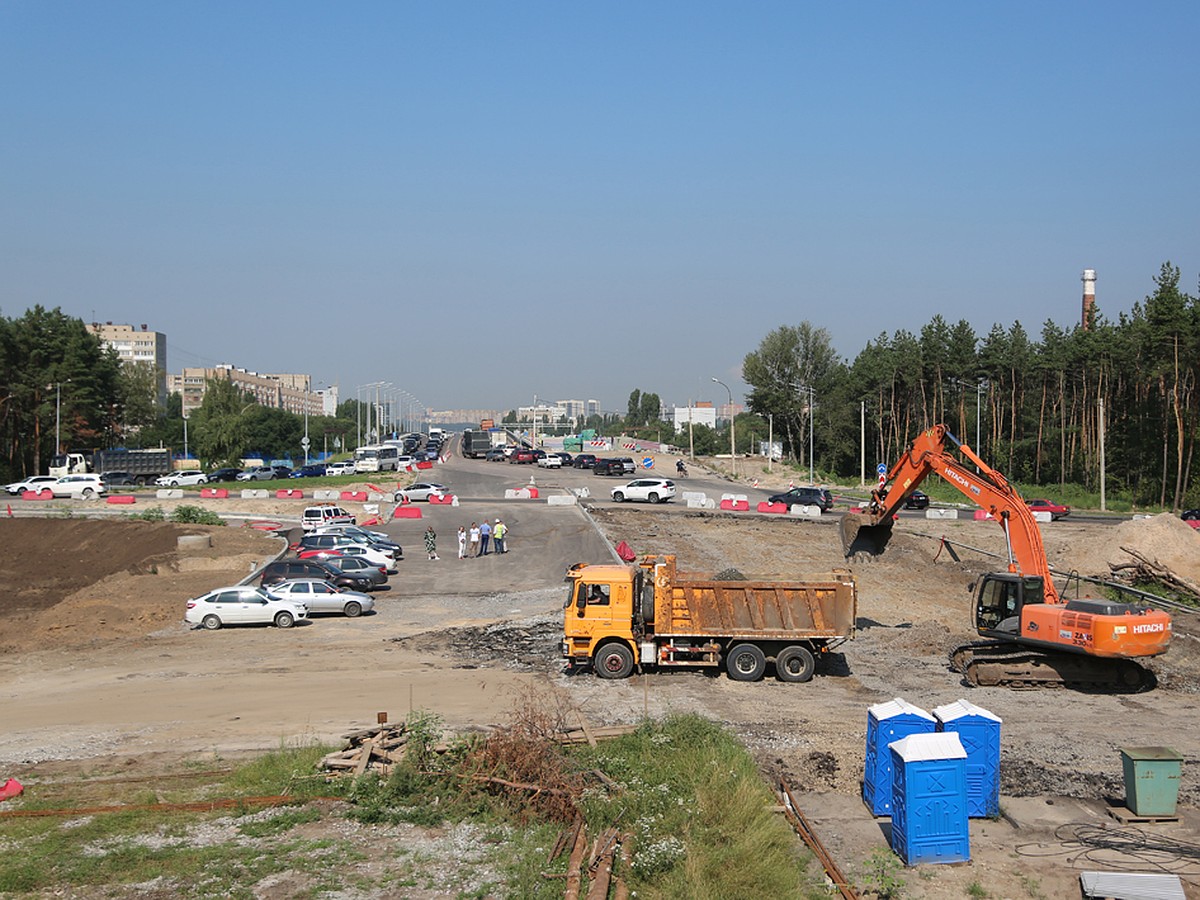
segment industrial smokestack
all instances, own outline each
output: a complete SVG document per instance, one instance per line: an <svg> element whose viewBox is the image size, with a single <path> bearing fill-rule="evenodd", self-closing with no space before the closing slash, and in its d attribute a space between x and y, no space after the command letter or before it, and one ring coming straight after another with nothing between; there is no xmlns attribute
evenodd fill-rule
<svg viewBox="0 0 1200 900"><path fill-rule="evenodd" d="M1096 274L1094 269L1085 269L1082 274L1083 289L1081 319L1082 328L1088 331L1093 315L1095 300L1095 290Z"/></svg>

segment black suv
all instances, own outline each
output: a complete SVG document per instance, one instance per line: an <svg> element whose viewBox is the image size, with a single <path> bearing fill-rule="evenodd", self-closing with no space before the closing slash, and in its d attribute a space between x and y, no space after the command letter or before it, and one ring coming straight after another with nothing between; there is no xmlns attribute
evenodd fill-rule
<svg viewBox="0 0 1200 900"><path fill-rule="evenodd" d="M626 473L625 461L621 458L606 458L602 457L596 459L592 467L594 474L599 475L622 475Z"/></svg>
<svg viewBox="0 0 1200 900"><path fill-rule="evenodd" d="M592 468L597 460L596 455L589 453L583 453L575 455L572 464L575 468Z"/></svg>
<svg viewBox="0 0 1200 900"><path fill-rule="evenodd" d="M370 579L347 572L322 561L313 559L287 559L271 562L265 567L260 578L260 586L264 587L288 580L309 578L325 580L339 587L363 591L370 590L371 583Z"/></svg>
<svg viewBox="0 0 1200 900"><path fill-rule="evenodd" d="M816 506L820 508L822 512L827 512L833 508L834 500L829 490L821 488L809 487L794 487L785 492L772 495L768 499L768 503L782 503L789 506L795 505Z"/></svg>

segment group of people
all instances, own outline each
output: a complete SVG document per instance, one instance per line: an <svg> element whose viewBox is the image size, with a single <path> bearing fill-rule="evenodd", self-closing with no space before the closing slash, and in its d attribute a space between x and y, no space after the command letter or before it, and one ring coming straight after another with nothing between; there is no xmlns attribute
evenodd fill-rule
<svg viewBox="0 0 1200 900"><path fill-rule="evenodd" d="M490 553L503 554L508 552L507 543L508 526L500 518L496 518L494 526L485 520L480 525L473 521L468 529L460 525L457 532L458 555L459 559L489 555ZM437 553L437 535L431 524L424 534L424 545L430 561L440 559Z"/></svg>

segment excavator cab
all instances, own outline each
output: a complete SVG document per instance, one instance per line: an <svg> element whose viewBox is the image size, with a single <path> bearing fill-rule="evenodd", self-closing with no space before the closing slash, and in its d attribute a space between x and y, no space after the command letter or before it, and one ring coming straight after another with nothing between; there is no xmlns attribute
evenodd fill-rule
<svg viewBox="0 0 1200 900"><path fill-rule="evenodd" d="M1007 573L985 574L976 595L976 627L980 634L1007 637L1019 636L1021 630L1021 611L1027 604L1041 604L1045 602L1044 583L1042 577Z"/></svg>

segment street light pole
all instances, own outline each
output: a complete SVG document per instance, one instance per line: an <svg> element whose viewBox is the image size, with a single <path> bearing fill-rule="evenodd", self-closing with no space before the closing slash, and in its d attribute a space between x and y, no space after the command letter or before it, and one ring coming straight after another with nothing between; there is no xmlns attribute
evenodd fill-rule
<svg viewBox="0 0 1200 900"><path fill-rule="evenodd" d="M815 404L815 390L810 386L796 383L795 388L808 391L810 400L808 410L810 439L809 444L810 478L810 484L815 485L813 451L814 453L814 428L813 424Z"/></svg>
<svg viewBox="0 0 1200 900"><path fill-rule="evenodd" d="M60 432L61 406L61 382L56 382L56 413L55 436L55 444L54 455L58 455L61 451Z"/></svg>
<svg viewBox="0 0 1200 900"><path fill-rule="evenodd" d="M711 378L713 382L719 384L726 389L729 396L729 413L731 456L731 473L736 479L736 460L735 437L735 417L733 407L732 393L728 385L718 379L715 376Z"/></svg>

